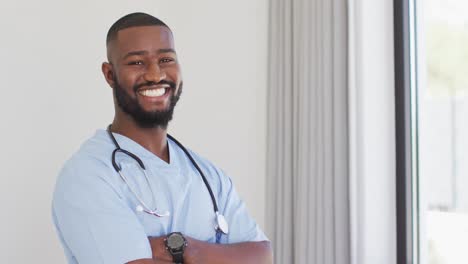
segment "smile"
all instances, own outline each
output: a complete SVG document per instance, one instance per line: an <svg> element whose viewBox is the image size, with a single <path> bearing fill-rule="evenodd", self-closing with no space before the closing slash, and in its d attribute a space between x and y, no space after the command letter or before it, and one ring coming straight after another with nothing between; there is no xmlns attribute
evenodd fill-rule
<svg viewBox="0 0 468 264"><path fill-rule="evenodd" d="M170 87L158 87L160 88L147 89L143 89L138 91L138 95L139 94L146 97L159 97L164 95L169 88Z"/></svg>

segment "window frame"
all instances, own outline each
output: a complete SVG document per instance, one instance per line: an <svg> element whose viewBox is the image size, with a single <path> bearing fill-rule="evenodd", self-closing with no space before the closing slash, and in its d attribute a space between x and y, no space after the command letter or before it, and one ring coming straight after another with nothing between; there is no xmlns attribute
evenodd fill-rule
<svg viewBox="0 0 468 264"><path fill-rule="evenodd" d="M420 260L419 237L419 188L418 165L418 141L417 90L417 63L416 4L416 0L394 0L394 45L395 67L395 110L396 172L396 198L397 264L418 264Z"/></svg>

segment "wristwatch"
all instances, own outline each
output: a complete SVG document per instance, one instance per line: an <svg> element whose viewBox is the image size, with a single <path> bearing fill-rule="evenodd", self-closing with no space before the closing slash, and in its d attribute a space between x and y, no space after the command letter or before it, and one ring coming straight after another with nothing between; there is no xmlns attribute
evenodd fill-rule
<svg viewBox="0 0 468 264"><path fill-rule="evenodd" d="M183 235L179 232L174 232L172 233L171 233L164 239L166 248L172 256L175 263L183 263L183 256L184 250L187 245L187 241Z"/></svg>

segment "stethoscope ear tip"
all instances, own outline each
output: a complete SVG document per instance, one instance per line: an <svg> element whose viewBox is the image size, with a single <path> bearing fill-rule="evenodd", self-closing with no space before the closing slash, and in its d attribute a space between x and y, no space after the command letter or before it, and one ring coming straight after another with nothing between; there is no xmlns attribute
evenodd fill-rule
<svg viewBox="0 0 468 264"><path fill-rule="evenodd" d="M166 217L170 216L170 212L168 211L166 211L161 214L159 215L162 217Z"/></svg>
<svg viewBox="0 0 468 264"><path fill-rule="evenodd" d="M144 210L142 206L141 205L137 205L139 206L136 206L136 211L139 212L143 212Z"/></svg>
<svg viewBox="0 0 468 264"><path fill-rule="evenodd" d="M159 217L166 217L170 216L170 212L168 211L164 211L163 213L159 213L154 210L150 210L146 209L141 205L139 205L134 209L138 212L145 212L145 213Z"/></svg>

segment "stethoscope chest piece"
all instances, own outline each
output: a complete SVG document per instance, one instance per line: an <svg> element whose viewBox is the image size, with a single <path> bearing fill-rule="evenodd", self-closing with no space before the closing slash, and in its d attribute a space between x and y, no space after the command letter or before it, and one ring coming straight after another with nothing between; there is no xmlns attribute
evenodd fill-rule
<svg viewBox="0 0 468 264"><path fill-rule="evenodd" d="M216 212L216 219L217 227L216 225L215 229L218 230L227 235L229 232L229 226L223 215L219 214L219 212Z"/></svg>

